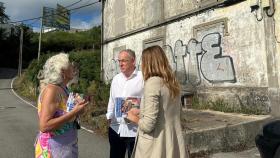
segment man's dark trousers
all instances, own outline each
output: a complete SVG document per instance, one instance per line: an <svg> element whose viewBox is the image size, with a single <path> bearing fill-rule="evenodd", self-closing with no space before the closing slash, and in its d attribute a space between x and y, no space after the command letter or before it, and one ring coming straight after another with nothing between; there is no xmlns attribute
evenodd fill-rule
<svg viewBox="0 0 280 158"><path fill-rule="evenodd" d="M127 149L128 154L128 158L130 158L133 150L135 141L135 137L120 137L110 126L109 129L108 134L110 146L110 158L125 158L125 155Z"/></svg>

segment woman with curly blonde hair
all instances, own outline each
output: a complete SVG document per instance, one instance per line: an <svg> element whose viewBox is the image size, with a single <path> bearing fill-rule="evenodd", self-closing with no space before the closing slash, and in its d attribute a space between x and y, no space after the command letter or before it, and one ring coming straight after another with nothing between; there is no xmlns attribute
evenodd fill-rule
<svg viewBox="0 0 280 158"><path fill-rule="evenodd" d="M128 113L127 119L137 124L138 124L138 132L133 153L133 157L138 158L146 157L149 158L157 157L164 158L188 158L189 156L186 152L186 148L182 131L180 120L181 105L180 98L180 87L170 66L167 58L164 52L160 46L151 46L151 47L144 49L142 53L142 71L145 83L144 90L144 97L141 101L140 112L136 109L131 109Z"/></svg>
<svg viewBox="0 0 280 158"><path fill-rule="evenodd" d="M84 100L76 100L74 108L70 111L67 111L67 107L66 103L69 95L69 92L67 88L67 84L74 78L76 72L74 67L69 59L69 55L64 53L60 53L49 58L46 62L41 73L40 78L43 85L38 100L39 129L39 131L35 145L35 158L78 158L77 130L79 126L75 120L76 117L83 112L84 109L88 102Z"/></svg>

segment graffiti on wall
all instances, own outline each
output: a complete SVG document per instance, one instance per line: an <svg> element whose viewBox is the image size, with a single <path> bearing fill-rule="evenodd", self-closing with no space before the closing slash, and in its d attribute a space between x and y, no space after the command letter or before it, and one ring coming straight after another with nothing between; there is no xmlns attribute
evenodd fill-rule
<svg viewBox="0 0 280 158"><path fill-rule="evenodd" d="M181 84L187 84L198 85L202 82L202 77L210 83L229 82L233 83L237 81L236 80L235 71L233 61L231 57L223 55L221 43L221 37L220 33L211 33L204 36L200 42L195 39L190 39L186 46L181 40L177 40L173 48L169 45L164 45L163 47L169 60L170 64L176 75ZM108 72L111 74L113 72ZM115 65L114 68L118 65Z"/></svg>
<svg viewBox="0 0 280 158"><path fill-rule="evenodd" d="M222 51L221 42L221 35L218 33L211 33L204 36L200 42L195 39L190 39L187 45L184 45L180 39L175 42L174 50L170 45L163 46L168 57L172 67L175 72L177 77L181 84L187 84L189 83L193 85L199 85L202 79L201 76L205 79L211 83L226 82L236 82L236 78L235 73L233 61L230 56L224 56Z"/></svg>

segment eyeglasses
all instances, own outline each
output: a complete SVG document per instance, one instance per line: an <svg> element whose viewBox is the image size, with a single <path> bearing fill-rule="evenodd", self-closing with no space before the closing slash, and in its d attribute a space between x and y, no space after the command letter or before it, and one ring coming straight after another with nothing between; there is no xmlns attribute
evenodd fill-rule
<svg viewBox="0 0 280 158"><path fill-rule="evenodd" d="M126 59L118 60L120 59L116 60L120 63L126 63L130 60L124 60Z"/></svg>

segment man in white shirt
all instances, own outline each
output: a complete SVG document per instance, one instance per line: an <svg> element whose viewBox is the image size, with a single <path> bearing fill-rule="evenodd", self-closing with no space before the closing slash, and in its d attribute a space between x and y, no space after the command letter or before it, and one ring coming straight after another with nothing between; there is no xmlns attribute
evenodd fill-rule
<svg viewBox="0 0 280 158"><path fill-rule="evenodd" d="M129 49L121 51L118 56L118 60L121 73L117 74L113 79L111 85L110 92L110 96L106 116L110 125L108 134L109 138L110 148L110 158L125 158L126 149L128 153L128 158L130 158L134 145L137 129L137 125L131 123L126 120L124 114L123 116L121 111L121 117L118 111L123 110L120 108L114 108L117 104L117 98L141 98L143 95L144 82L141 72L136 70L136 63L135 52Z"/></svg>

